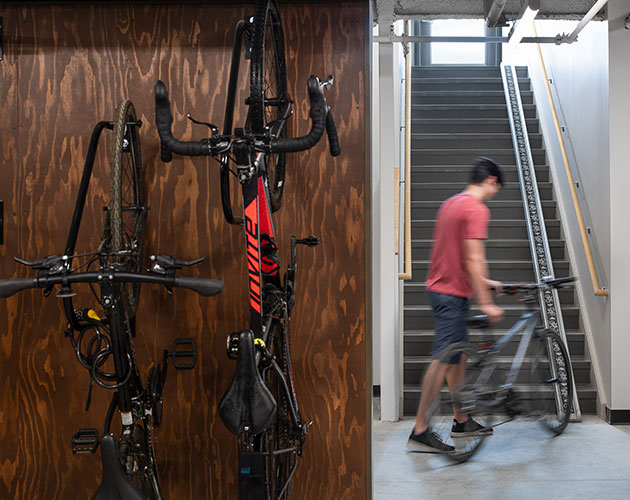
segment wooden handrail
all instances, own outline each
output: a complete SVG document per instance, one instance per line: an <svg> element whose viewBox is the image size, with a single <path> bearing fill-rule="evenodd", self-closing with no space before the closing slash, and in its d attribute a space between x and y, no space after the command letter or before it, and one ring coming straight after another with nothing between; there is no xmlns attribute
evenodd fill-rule
<svg viewBox="0 0 630 500"><path fill-rule="evenodd" d="M404 272L399 274L399 280L410 280L412 277L411 235L411 50L410 52L411 44L409 44L406 56L405 81L405 185L405 204L404 209L405 213L404 226L404 244Z"/></svg>
<svg viewBox="0 0 630 500"><path fill-rule="evenodd" d="M571 192L571 196L576 214L579 229L593 286L594 296L609 296L609 291L600 287L599 279L598 279L591 248L588 238L574 180L571 170L565 145L555 105L552 94L540 44L536 44L539 58L545 82L546 90L550 105L556 132L560 146L563 161ZM534 22L532 22L534 32L534 36L538 36Z"/></svg>

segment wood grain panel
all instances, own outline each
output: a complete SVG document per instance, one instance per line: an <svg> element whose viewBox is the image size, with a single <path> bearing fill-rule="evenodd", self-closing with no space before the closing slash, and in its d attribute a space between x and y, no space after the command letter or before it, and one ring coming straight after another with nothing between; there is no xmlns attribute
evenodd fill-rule
<svg viewBox="0 0 630 500"><path fill-rule="evenodd" d="M221 125L235 23L252 12L249 5L167 5L134 3L109 5L3 6L5 58L0 64L0 142L1 162L0 199L5 200L6 245L0 247L0 277L29 275L11 261L13 254L32 259L63 250L92 127L101 119L110 119L121 98L131 98L142 121L141 142L150 211L145 234L145 252L171 254L186 259L207 255L205 263L185 273L225 280L225 293L209 299L178 289L171 298L159 287L143 287L138 317L137 354L146 371L177 336L195 337L201 355L194 372L169 372L165 390L163 423L157 434L159 470L167 499L236 499L236 443L217 416L217 404L231 379L234 366L225 356L225 334L248 327L247 286L242 229L225 224L221 210L217 163L209 159L178 158L166 165L159 161L159 145L154 122L153 86L158 77L167 84L173 106L175 136L204 138L205 129L190 125L184 114ZM289 87L296 102L290 132L304 135L309 127L305 82L310 73L337 78L327 97L335 113L343 148L343 156L331 160L325 144L290 158L284 206L275 221L284 267L291 234L320 236L323 244L314 249L299 248L298 288L303 292L294 311L292 342L297 390L304 418L312 421L303 459L295 475L294 498L365 498L368 489L366 441L370 435L366 409L366 290L364 234L369 220L364 208L367 185L365 174L365 8L362 2L280 5L285 25ZM76 427L101 427L110 393L96 388L90 412L84 412L88 381L62 331L64 321L60 301L32 290L0 303L0 498L85 498L95 490L100 472L99 457L73 457L68 443ZM103 222L102 207L107 204L109 131L103 131L77 252L95 248ZM76 299L77 308L90 304L87 292ZM238 97L242 103L247 90L244 80Z"/></svg>

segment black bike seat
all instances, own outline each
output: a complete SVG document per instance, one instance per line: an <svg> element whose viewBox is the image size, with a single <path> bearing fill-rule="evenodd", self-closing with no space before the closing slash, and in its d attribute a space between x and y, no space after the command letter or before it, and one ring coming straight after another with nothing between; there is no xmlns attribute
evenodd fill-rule
<svg viewBox="0 0 630 500"><path fill-rule="evenodd" d="M219 404L219 414L226 427L233 433L237 435L247 431L255 435L261 432L270 425L276 410L276 401L268 388L264 383L256 367L255 360L255 349L253 332L249 330L240 333L237 363L235 374L232 383Z"/></svg>
<svg viewBox="0 0 630 500"><path fill-rule="evenodd" d="M113 435L109 434L102 437L100 447L101 445L102 462L103 474L102 481L93 499L94 500L145 500L146 496L130 481L123 469L118 455L117 444Z"/></svg>

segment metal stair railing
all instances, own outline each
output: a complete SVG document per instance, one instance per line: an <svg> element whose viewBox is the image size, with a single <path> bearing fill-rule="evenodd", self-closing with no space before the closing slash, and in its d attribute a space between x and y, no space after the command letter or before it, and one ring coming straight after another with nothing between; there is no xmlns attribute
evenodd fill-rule
<svg viewBox="0 0 630 500"><path fill-rule="evenodd" d="M522 196L535 277L536 281L555 278L551 256L540 199L526 124L515 67L501 63L501 72L512 138L514 146L515 158ZM548 289L540 292L544 325L559 334L568 351L568 346L557 289ZM574 377L572 377L573 383L573 410L570 418L575 421L581 420L581 415ZM558 400L560 395L555 395Z"/></svg>

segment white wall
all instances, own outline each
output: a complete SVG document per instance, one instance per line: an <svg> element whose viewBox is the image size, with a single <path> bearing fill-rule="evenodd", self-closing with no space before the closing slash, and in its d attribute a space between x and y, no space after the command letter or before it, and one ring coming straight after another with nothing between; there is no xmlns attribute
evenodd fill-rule
<svg viewBox="0 0 630 500"><path fill-rule="evenodd" d="M578 181L583 197L582 209L589 217L593 238L593 252L600 265L600 284L610 288L610 250L609 157L608 26L607 22L590 22L580 34L577 43L558 46L550 44L542 45L548 76L559 100L558 111L561 125L565 127L564 139L570 158L574 160L574 180ZM580 279L576 286L582 310L583 323L593 367L600 403L607 404L611 393L611 355L610 300L605 297L595 297L573 205L568 181L546 92L544 77L538 65L538 52L533 45L529 47L530 73L537 103L537 107L551 169L563 227L573 271ZM552 36L573 31L578 22L536 21L539 36Z"/></svg>
<svg viewBox="0 0 630 500"><path fill-rule="evenodd" d="M630 304L630 233L628 221L630 190L630 162L628 153L630 138L630 30L624 29L624 20L630 12L630 2L626 0L610 0L608 4L609 52L610 77L609 84L610 106L610 191L611 235L611 368L612 387L609 408L616 410L630 408L630 364L627 357L630 352L630 322L627 315Z"/></svg>
<svg viewBox="0 0 630 500"><path fill-rule="evenodd" d="M373 302L373 383L381 387L381 419L387 421L399 420L401 387L400 372L401 363L400 348L398 261L395 253L394 208L395 179L393 170L400 166L400 82L402 75L402 52L400 43L380 43L374 45L372 103L373 108L372 153L372 197L373 201L372 216L373 238L372 246L373 288L372 292ZM378 26L378 35L389 35L389 26ZM396 33L401 34L403 25L400 21L396 26Z"/></svg>

